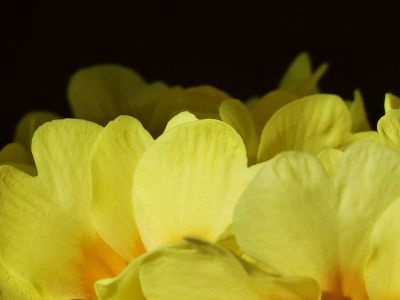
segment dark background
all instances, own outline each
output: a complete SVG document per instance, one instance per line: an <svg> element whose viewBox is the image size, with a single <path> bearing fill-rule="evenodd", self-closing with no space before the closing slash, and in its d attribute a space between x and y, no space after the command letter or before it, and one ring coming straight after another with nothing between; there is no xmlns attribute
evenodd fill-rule
<svg viewBox="0 0 400 300"><path fill-rule="evenodd" d="M2 61L0 69L1 90L0 145L12 139L14 125L22 114L33 109L46 109L70 116L65 94L68 78L78 68L98 63L112 62L127 65L137 70L149 81L160 79L170 84L195 85L207 83L218 86L237 98L242 99L273 89L289 63L297 53L306 49L311 54L315 66L327 61L331 68L321 82L323 91L337 94L350 99L355 88L360 88L366 99L369 116L374 124L382 114L384 94L389 91L399 94L400 60L398 42L399 21L395 10L386 6L350 6L324 1L317 5L300 1L295 4L288 2L267 2L257 6L249 2L231 3L214 3L187 1L133 1L128 4L113 2L106 4L94 3L66 4L52 3L19 4L9 8L2 7L2 48L6 53L1 55Z"/></svg>

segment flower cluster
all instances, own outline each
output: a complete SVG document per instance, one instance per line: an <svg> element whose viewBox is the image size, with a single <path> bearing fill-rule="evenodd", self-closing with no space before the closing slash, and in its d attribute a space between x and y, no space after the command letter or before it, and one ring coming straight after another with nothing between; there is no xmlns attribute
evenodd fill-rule
<svg viewBox="0 0 400 300"><path fill-rule="evenodd" d="M212 86L183 87L169 86L162 82L148 83L132 70L118 65L101 65L83 69L72 76L68 86L68 98L76 119L64 119L50 112L31 112L17 124L14 142L7 145L0 151L0 299L88 299L143 300L188 299L199 300L324 299L400 299L400 161L400 98L387 93L384 103L385 114L378 123L376 131L372 130L367 118L361 93L355 90L353 101L347 101L336 95L319 93L318 82L328 68L325 64L313 72L308 54L302 53L293 61L277 89L243 102Z"/></svg>

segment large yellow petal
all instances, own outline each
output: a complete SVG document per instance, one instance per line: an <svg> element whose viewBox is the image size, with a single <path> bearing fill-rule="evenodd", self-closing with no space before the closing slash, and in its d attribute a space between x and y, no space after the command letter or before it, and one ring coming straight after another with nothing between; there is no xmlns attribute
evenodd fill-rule
<svg viewBox="0 0 400 300"><path fill-rule="evenodd" d="M144 129L138 120L128 116L121 116L108 124L100 134L94 147L91 168L93 192L92 213L93 219L100 236L105 240L123 257L128 261L142 253L144 251L137 228L133 212L132 195L133 175L137 164L143 153L153 142L153 140L149 133Z"/></svg>
<svg viewBox="0 0 400 300"><path fill-rule="evenodd" d="M60 118L60 116L54 113L46 111L32 111L24 115L19 121L16 128L14 139L14 141L23 145L26 149L30 150L31 146L32 138L34 134L38 127L47 122Z"/></svg>
<svg viewBox="0 0 400 300"><path fill-rule="evenodd" d="M140 278L144 295L149 299L159 300L168 299L172 296L177 300L183 299L200 300L207 299L211 300L238 299L248 300L275 299L319 299L319 289L316 283L310 279L273 276L265 273L235 256L225 249L197 240L192 239L186 247L171 247L160 250L147 257L141 266Z"/></svg>
<svg viewBox="0 0 400 300"><path fill-rule="evenodd" d="M365 273L366 283L370 299L398 299L400 296L400 242L399 238L400 234L400 224L399 220L400 210L400 200L397 200L386 210L378 221L373 230L371 239L373 248L365 269Z"/></svg>
<svg viewBox="0 0 400 300"><path fill-rule="evenodd" d="M217 120L200 120L183 124L172 128L159 137L155 142L143 155L137 167L134 178L134 209L138 226L146 249L149 250L181 240L184 236L193 236L215 241L226 229L231 222L233 210L237 200L253 175L253 169L247 169L246 149L241 138L229 125Z"/></svg>
<svg viewBox="0 0 400 300"><path fill-rule="evenodd" d="M6 268L11 272L31 283L41 295L48 298L63 299L89 299L94 295L93 282L100 278L114 276L125 264L96 233L90 221L90 207L91 195L89 163L91 150L102 127L92 123L80 120L62 120L47 123L38 129L33 137L32 148L39 176L33 177L8 166L0 167L0 239L2 243L0 250L0 256Z"/></svg>
<svg viewBox="0 0 400 300"><path fill-rule="evenodd" d="M243 140L246 146L249 163L250 165L255 163L257 158L258 142L259 139L256 130L254 122L253 117L247 107L243 103L238 100L232 99L228 99L221 104L219 108L219 112L221 120L230 125L239 133Z"/></svg>
<svg viewBox="0 0 400 300"><path fill-rule="evenodd" d="M339 147L341 144L350 133L351 119L347 108L344 102L337 96L324 94L320 94L306 97L288 104L275 113L265 126L262 132L259 148L258 161L264 161L269 159L280 152L287 150L301 150L315 155L324 149Z"/></svg>
<svg viewBox="0 0 400 300"><path fill-rule="evenodd" d="M146 83L137 72L123 66L109 64L111 65L97 65L81 69L74 74L71 78L68 87L68 99L72 109L74 116L95 122L100 124L104 124L122 114L135 114L135 101L140 91Z"/></svg>
<svg viewBox="0 0 400 300"><path fill-rule="evenodd" d="M393 149L393 150L400 151L400 110L396 109L392 109L387 111L385 115L378 121L377 128L380 137L383 144Z"/></svg>
<svg viewBox="0 0 400 300"><path fill-rule="evenodd" d="M280 155L265 164L258 174L245 191L238 203L235 213L233 225L234 232L239 245L245 253L261 261L281 273L309 277L316 279L324 290L331 287L335 274L331 274L332 270L336 267L338 254L337 249L337 231L334 210L329 204L334 193L324 169L317 159L305 153L288 152Z"/></svg>

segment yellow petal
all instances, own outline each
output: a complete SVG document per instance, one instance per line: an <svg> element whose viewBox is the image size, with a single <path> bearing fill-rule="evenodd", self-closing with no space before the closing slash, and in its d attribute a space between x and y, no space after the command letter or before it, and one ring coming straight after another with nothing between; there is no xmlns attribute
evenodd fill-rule
<svg viewBox="0 0 400 300"><path fill-rule="evenodd" d="M128 261L144 252L133 213L132 194L133 176L136 166L144 151L153 143L153 139L137 120L128 116L121 116L108 124L100 134L94 147L91 168L93 192L92 213L93 219L100 236L105 240L123 257Z"/></svg>
<svg viewBox="0 0 400 300"><path fill-rule="evenodd" d="M139 74L132 70L122 66L109 64L111 65L97 65L81 69L74 74L71 78L68 87L68 99L75 117L97 122L95 123L104 124L122 114L134 114L135 99L145 83Z"/></svg>
<svg viewBox="0 0 400 300"><path fill-rule="evenodd" d="M359 90L355 90L354 95L354 99L351 104L350 109L349 108L352 121L352 129L351 127L352 132L367 131L371 130L371 127L369 123L367 114L363 98L361 93Z"/></svg>
<svg viewBox="0 0 400 300"><path fill-rule="evenodd" d="M25 147L20 144L16 143L10 143L3 147L0 151L0 165L11 165L31 175L36 175L36 169L34 165L33 159L31 155L25 148Z"/></svg>
<svg viewBox="0 0 400 300"><path fill-rule="evenodd" d="M245 253L261 261L281 273L297 276L305 276L316 279L324 290L329 287L334 278L334 274L330 274L337 262L338 253L336 248L337 238L334 210L328 204L333 195L333 190L329 183L329 179L319 161L306 153L289 152L279 155L264 166L245 191L236 208L233 225L234 232L239 245Z"/></svg>
<svg viewBox="0 0 400 300"><path fill-rule="evenodd" d="M398 97L390 93L386 93L385 97L384 104L385 113L393 109L399 109L400 107L400 97Z"/></svg>
<svg viewBox="0 0 400 300"><path fill-rule="evenodd" d="M261 98L254 106L252 112L257 131L257 132L261 133L264 127L267 122L272 116L272 115L282 107L291 102L300 98L295 94L285 90L276 90L268 93Z"/></svg>
<svg viewBox="0 0 400 300"><path fill-rule="evenodd" d="M143 155L137 167L134 178L134 209L138 227L147 250L149 250L181 240L184 236L193 236L215 241L225 230L231 222L233 209L237 200L254 173L247 168L246 151L241 138L229 125L217 120L199 120L177 126L165 132Z"/></svg>
<svg viewBox="0 0 400 300"><path fill-rule="evenodd" d="M342 151L335 149L328 149L321 151L317 156L320 161L324 167L326 172L329 176L333 176L335 174L341 160L343 153Z"/></svg>
<svg viewBox="0 0 400 300"><path fill-rule="evenodd" d="M56 114L51 112L43 111L33 111L24 115L19 121L17 125L15 134L14 141L21 144L29 151L31 147L32 138L37 128L43 124L50 121L61 118Z"/></svg>
<svg viewBox="0 0 400 300"><path fill-rule="evenodd" d="M6 268L11 272L31 283L44 297L59 299L75 299L90 298L94 294L93 285L94 281L100 278L113 276L121 270L125 263L97 235L90 221L90 209L91 195L89 161L93 145L102 127L92 123L80 120L61 120L47 123L37 130L33 138L32 149L39 174L35 178L8 166L0 167L0 239L2 243L0 250L0 256Z"/></svg>
<svg viewBox="0 0 400 300"><path fill-rule="evenodd" d="M258 146L258 137L255 126L254 122L253 117L247 107L243 103L238 100L232 99L228 99L223 102L219 108L219 112L221 120L230 125L239 133L243 140L245 144L247 151L249 163L250 165L255 163L256 161Z"/></svg>
<svg viewBox="0 0 400 300"><path fill-rule="evenodd" d="M386 112L385 116L384 116L378 121L377 128L380 137L383 144L393 149L393 150L400 151L400 110L394 109Z"/></svg>
<svg viewBox="0 0 400 300"><path fill-rule="evenodd" d="M374 228L371 239L373 248L372 249L370 257L365 269L365 276L370 299L398 299L400 295L400 243L399 237L400 233L400 224L399 220L400 208L400 201L397 200L384 212Z"/></svg>
<svg viewBox="0 0 400 300"><path fill-rule="evenodd" d="M176 126L190 122L198 120L195 115L186 111L178 114L168 121L168 122L164 131L168 131L170 129L175 127Z"/></svg>
<svg viewBox="0 0 400 300"><path fill-rule="evenodd" d="M312 68L310 56L307 52L302 52L296 56L285 73L279 85L279 89L288 89L297 84L308 79L312 74Z"/></svg>
<svg viewBox="0 0 400 300"><path fill-rule="evenodd" d="M190 244L185 247L171 247L160 250L147 257L142 265L140 272L140 277L144 294L149 299L161 300L167 299L172 295L175 300L186 299L196 300L211 299L219 300L242 299L246 300L277 299L318 299L319 293L317 284L311 280L300 278L288 278L269 275L238 258L225 249L197 240L191 239Z"/></svg>
<svg viewBox="0 0 400 300"><path fill-rule="evenodd" d="M345 103L337 96L324 94L320 94L306 97L288 104L275 113L265 126L262 133L259 146L258 161L264 161L269 159L280 152L287 150L298 150L308 152L315 155L324 149L339 147L343 141L350 133L351 119Z"/></svg>
<svg viewBox="0 0 400 300"><path fill-rule="evenodd" d="M100 280L95 283L95 289L99 300L148 300L144 296L142 290L139 274L143 261L149 254L147 253L140 256L134 260L117 276L113 278L109 278Z"/></svg>
<svg viewBox="0 0 400 300"><path fill-rule="evenodd" d="M170 119L177 114L183 111L188 111L193 114L198 118L218 118L218 110L221 103L226 99L231 98L224 92L214 87L205 85L206 86L189 87L191 88L184 89L180 87L175 87L170 89L158 97L153 117L149 127L153 136L157 136L162 133L169 119Z"/></svg>
<svg viewBox="0 0 400 300"><path fill-rule="evenodd" d="M381 138L377 131L362 131L364 132L359 132L348 135L344 140L341 146L339 147L343 150L346 149L354 143L355 143L362 140L368 140L373 141L379 143L381 142Z"/></svg>

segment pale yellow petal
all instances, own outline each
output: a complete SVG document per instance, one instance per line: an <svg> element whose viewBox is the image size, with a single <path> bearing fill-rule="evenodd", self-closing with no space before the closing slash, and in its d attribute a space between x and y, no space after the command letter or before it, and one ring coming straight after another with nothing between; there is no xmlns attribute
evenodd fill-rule
<svg viewBox="0 0 400 300"><path fill-rule="evenodd" d="M329 204L330 200L334 195L333 189L329 184L330 180L323 167L317 159L305 153L288 152L280 155L265 164L258 174L245 191L238 203L235 213L233 225L234 233L241 249L247 254L261 261L281 273L297 276L306 276L317 280L323 290L331 288L335 275L333 271L336 267L338 255L337 248L337 231L334 210Z"/></svg>
<svg viewBox="0 0 400 300"><path fill-rule="evenodd" d="M200 300L207 299L211 300L238 299L250 300L279 299L318 299L319 293L317 284L310 279L272 276L265 273L235 256L225 249L197 240L191 239L188 247L171 247L160 250L147 257L142 265L140 272L140 277L144 294L149 299L160 300L167 299L172 295L175 300L183 299Z"/></svg>
<svg viewBox="0 0 400 300"><path fill-rule="evenodd" d="M400 296L400 235L400 201L396 200L387 209L374 227L371 238L373 247L367 264L365 270L366 285L371 299L398 299Z"/></svg>
<svg viewBox="0 0 400 300"><path fill-rule="evenodd" d="M258 161L266 161L282 151L291 150L298 150L308 152L315 155L324 149L339 147L341 144L350 133L351 119L347 108L342 99L334 95L320 94L306 97L288 104L275 113L265 126L261 135L258 156Z"/></svg>
<svg viewBox="0 0 400 300"><path fill-rule="evenodd" d="M233 211L236 202L249 181L254 175L254 171L247 168L246 152L242 139L229 125L217 120L199 120L174 127L163 134L143 155L137 167L134 178L134 209L138 226L145 246L149 250L181 240L184 236L193 236L215 241L226 229L230 225Z"/></svg>
<svg viewBox="0 0 400 300"><path fill-rule="evenodd" d="M394 95L390 93L386 93L385 96L384 105L385 113L386 113L391 110L400 108L400 97Z"/></svg>
<svg viewBox="0 0 400 300"><path fill-rule="evenodd" d="M145 130L138 120L128 116L121 116L108 124L100 134L94 147L91 168L93 193L92 210L93 220L100 235L106 241L123 257L128 261L144 252L144 249L137 228L133 212L132 195L133 175L138 162L144 151L154 142L149 133Z"/></svg>
<svg viewBox="0 0 400 300"><path fill-rule="evenodd" d="M292 87L300 82L304 81L310 78L312 74L312 69L311 58L307 52L302 52L297 55L288 68L285 73L279 85L279 89L288 89Z"/></svg>
<svg viewBox="0 0 400 300"><path fill-rule="evenodd" d="M3 147L0 151L0 165L11 165L31 175L36 175L36 169L34 165L33 157L25 148L25 147L20 144L16 143L10 143Z"/></svg>
<svg viewBox="0 0 400 300"><path fill-rule="evenodd" d="M228 99L223 102L219 108L219 112L221 120L230 125L239 133L243 140L246 146L249 163L250 165L255 163L257 158L258 142L258 138L253 117L247 107L243 103L238 100L232 99Z"/></svg>
<svg viewBox="0 0 400 300"><path fill-rule="evenodd" d="M362 131L364 132L359 132L348 135L344 140L342 144L339 148L343 150L347 149L350 146L354 143L355 143L362 140L368 140L373 141L379 143L381 142L381 138L378 132L376 131Z"/></svg>
<svg viewBox="0 0 400 300"><path fill-rule="evenodd" d="M196 116L189 112L185 111L178 114L169 120L165 128L165 131L167 131L170 129L175 127L176 126L190 122L198 120L196 117Z"/></svg>

